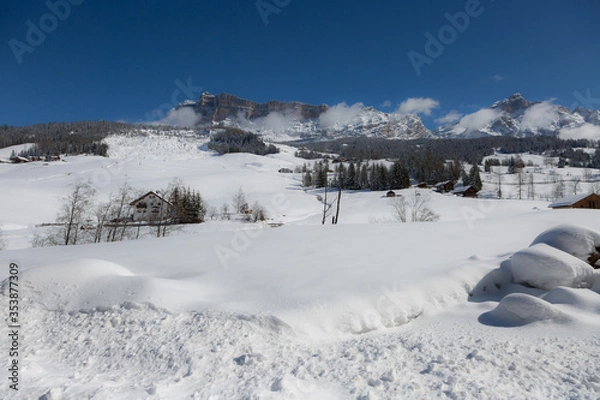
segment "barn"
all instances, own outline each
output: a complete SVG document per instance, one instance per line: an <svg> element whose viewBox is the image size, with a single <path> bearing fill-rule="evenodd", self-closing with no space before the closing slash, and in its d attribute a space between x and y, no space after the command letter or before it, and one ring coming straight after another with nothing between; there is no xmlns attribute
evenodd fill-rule
<svg viewBox="0 0 600 400"><path fill-rule="evenodd" d="M548 206L549 208L556 209L574 208L579 209L600 209L600 196L594 193L586 193L582 194L570 196L560 199L553 203Z"/></svg>

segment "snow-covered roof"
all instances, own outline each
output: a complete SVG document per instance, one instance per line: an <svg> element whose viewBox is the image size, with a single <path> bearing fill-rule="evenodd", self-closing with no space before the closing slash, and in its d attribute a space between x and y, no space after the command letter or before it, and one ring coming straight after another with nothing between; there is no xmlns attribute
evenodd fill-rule
<svg viewBox="0 0 600 400"><path fill-rule="evenodd" d="M552 208L570 206L582 200L591 195L591 193L583 193L583 194L568 196L558 200L555 202L551 204L547 207Z"/></svg>
<svg viewBox="0 0 600 400"><path fill-rule="evenodd" d="M447 180L445 181L436 183L435 186L435 187L439 187L449 184L453 183L452 182L451 180Z"/></svg>
<svg viewBox="0 0 600 400"><path fill-rule="evenodd" d="M459 193L463 193L470 189L468 188L474 187L471 185L467 185L469 186L458 186L451 192L455 194Z"/></svg>

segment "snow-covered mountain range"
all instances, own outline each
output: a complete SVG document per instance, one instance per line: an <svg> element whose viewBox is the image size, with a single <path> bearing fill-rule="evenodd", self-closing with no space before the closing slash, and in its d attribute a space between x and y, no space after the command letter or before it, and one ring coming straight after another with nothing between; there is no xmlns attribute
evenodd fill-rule
<svg viewBox="0 0 600 400"><path fill-rule="evenodd" d="M179 104L173 112L187 113L193 109L199 125L217 124L238 127L262 135L270 140L285 141L304 139L329 139L348 136L362 136L395 139L411 139L432 137L431 132L424 125L420 117L414 114L388 114L359 103L351 106L341 104L330 107L324 104L316 106L295 102L270 101L266 103L258 103L227 94L213 95L205 91L197 102L189 101Z"/></svg>
<svg viewBox="0 0 600 400"><path fill-rule="evenodd" d="M225 93L214 95L204 92L197 101L185 101L171 111L171 121L178 121L178 113L187 121L192 120L196 126L217 125L236 127L259 134L272 141L313 140L332 139L351 136L360 136L393 139L448 138L465 139L492 136L527 137L540 135L567 138L600 138L600 110L587 110L579 107L572 111L551 101L531 102L518 93L471 114L462 116L457 122L439 127L430 132L417 114L387 113L359 103L353 105L339 104L331 107L324 104L316 106L295 102L270 101L266 103L258 103Z"/></svg>
<svg viewBox="0 0 600 400"><path fill-rule="evenodd" d="M462 138L473 138L491 136L529 137L540 135L551 136L559 136L563 138L581 138L600 137L600 110L593 111L580 108L571 111L567 108L548 101L538 102L532 102L525 99L519 92L506 99L494 103L491 107L482 109L472 114L466 116L457 122L449 125L441 126L432 132L437 137Z"/></svg>

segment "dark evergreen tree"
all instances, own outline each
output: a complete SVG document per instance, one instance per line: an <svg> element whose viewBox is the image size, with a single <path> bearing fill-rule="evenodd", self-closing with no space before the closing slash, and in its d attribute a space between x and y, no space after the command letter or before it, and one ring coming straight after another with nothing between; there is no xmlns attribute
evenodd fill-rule
<svg viewBox="0 0 600 400"><path fill-rule="evenodd" d="M469 184L475 187L476 189L481 190L482 188L482 182L480 176L480 170L478 165L474 164L471 168L469 172L468 181L469 179Z"/></svg>

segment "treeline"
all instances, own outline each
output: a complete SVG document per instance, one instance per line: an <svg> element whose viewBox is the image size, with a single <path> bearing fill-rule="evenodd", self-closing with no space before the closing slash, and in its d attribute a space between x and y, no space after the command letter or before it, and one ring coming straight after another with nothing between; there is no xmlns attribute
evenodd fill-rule
<svg viewBox="0 0 600 400"><path fill-rule="evenodd" d="M303 186L308 187L321 188L327 186L350 190L392 190L407 188L411 186L411 179L409 173L409 169L402 162L395 162L388 166L384 163L366 162L358 162L338 163L332 170L329 163L326 159L325 161L316 161L310 169L305 163L302 169L303 175ZM448 176L455 176L448 167Z"/></svg>
<svg viewBox="0 0 600 400"><path fill-rule="evenodd" d="M315 162L311 168L305 163L302 168L303 178L303 187L309 187L320 188L328 186L349 190L370 190L374 191L389 190L397 190L411 187L411 182L433 184L449 180L454 182L461 181L465 185L472 185L479 189L483 188L480 176L480 169L478 165L473 165L467 173L461 161L444 162L436 175L431 175L431 171L423 167L419 169L409 168L405 162L397 161L389 164L378 162L356 162L336 163L335 168L331 168L328 160ZM415 179L428 175L433 179L427 180Z"/></svg>
<svg viewBox="0 0 600 400"><path fill-rule="evenodd" d="M111 194L107 202L96 202L96 189L88 182L78 182L72 185L72 191L62 199L55 222L46 224L33 236L32 247L82 244L133 240L148 236L164 237L179 229L186 224L197 224L205 222L205 218L230 220L233 216L246 222L259 222L267 220L267 209L258 202L254 203L251 210L241 187L233 197L231 204L223 203L220 214L215 207L208 207L199 192L183 185L180 179L174 178L164 190L146 193L150 197L126 184L115 194Z"/></svg>
<svg viewBox="0 0 600 400"><path fill-rule="evenodd" d="M78 182L73 186L73 190L69 195L62 199L61 208L56 218L56 222L42 234L38 234L34 237L33 246L75 245L89 243L111 242L137 239L150 233L156 237L166 237L175 225L204 222L207 209L199 193L174 181L168 188L162 192L165 210L148 219L134 221L135 209L130 205L139 194L135 192L133 188L127 185L123 186L117 194L112 194L106 202L96 203L96 190L87 182ZM140 202L137 207L149 207L145 202ZM158 208L163 209L162 203Z"/></svg>
<svg viewBox="0 0 600 400"><path fill-rule="evenodd" d="M183 129L168 126L156 125L134 125L120 122L100 121L81 121L75 122L48 123L21 127L0 125L0 148L27 143L35 143L31 148L20 153L21 156L51 156L87 154L103 156L107 156L108 146L102 140L112 134L127 134L136 133L142 134L142 129L151 129L155 131L170 131Z"/></svg>
<svg viewBox="0 0 600 400"><path fill-rule="evenodd" d="M573 166L582 166L596 168L600 167L600 156L590 156L577 148L598 148L598 142L583 139L577 140L562 140L555 137L538 136L530 138L490 137L465 140L461 139L423 139L406 141L402 140L392 140L377 138L344 138L331 141L296 144L296 146L306 148L304 151L300 151L299 155L311 155L311 151L323 153L337 153L341 159L357 160L386 159L399 159L404 160L408 163L421 163L425 160L433 161L438 163L444 160L458 160L472 164L482 164L483 158L498 153L508 154L525 153L544 154L557 157L562 155L572 160Z"/></svg>
<svg viewBox="0 0 600 400"><path fill-rule="evenodd" d="M235 128L221 128L219 132L212 135L208 144L208 148L217 152L222 155L229 153L249 153L257 155L263 155L279 153L279 149L271 144L267 145L263 142L261 136Z"/></svg>

